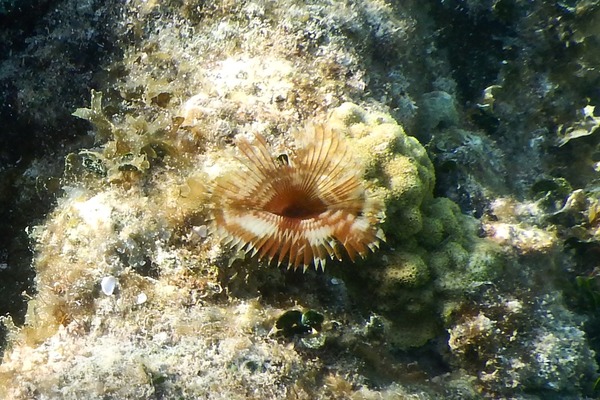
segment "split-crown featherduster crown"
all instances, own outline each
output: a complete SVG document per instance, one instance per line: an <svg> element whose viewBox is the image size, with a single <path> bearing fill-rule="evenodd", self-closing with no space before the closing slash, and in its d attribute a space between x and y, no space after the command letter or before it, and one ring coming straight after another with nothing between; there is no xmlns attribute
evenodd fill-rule
<svg viewBox="0 0 600 400"><path fill-rule="evenodd" d="M368 196L361 182L361 169L352 159L345 141L341 134L327 125L310 125L297 136L297 149L284 157L272 156L265 138L257 133L254 143L244 139L238 140L238 147L243 156L239 159L245 168L224 175L215 181L212 197L214 224L216 231L229 245L262 258L276 259L278 265L287 260L288 268L296 269L302 265L305 271L311 263L317 268L324 269L327 258L342 259L344 251L353 262L357 254L364 258L369 250L374 251L384 237L377 225L383 209L382 202Z"/></svg>

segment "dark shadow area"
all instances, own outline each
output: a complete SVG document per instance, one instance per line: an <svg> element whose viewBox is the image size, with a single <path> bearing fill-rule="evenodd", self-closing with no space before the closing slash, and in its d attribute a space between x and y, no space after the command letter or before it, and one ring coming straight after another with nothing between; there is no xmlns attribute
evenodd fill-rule
<svg viewBox="0 0 600 400"><path fill-rule="evenodd" d="M495 81L504 61L516 58L518 48L510 46L510 38L517 36L513 25L517 19L518 8L513 0L504 0L496 2L494 7L487 7L483 5L478 9L470 8L464 1L456 0L432 2L431 7L432 15L438 27L438 47L445 50L452 69L452 75L458 85L459 94L464 102L474 102L479 99L483 91L490 83Z"/></svg>

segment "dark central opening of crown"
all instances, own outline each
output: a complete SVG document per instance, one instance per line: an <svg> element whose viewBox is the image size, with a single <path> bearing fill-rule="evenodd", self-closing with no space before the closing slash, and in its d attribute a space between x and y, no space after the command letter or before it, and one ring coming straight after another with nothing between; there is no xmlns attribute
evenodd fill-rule
<svg viewBox="0 0 600 400"><path fill-rule="evenodd" d="M288 187L273 196L264 207L265 211L284 217L299 219L309 219L317 216L327 210L327 206L320 198L310 191L304 190L294 187Z"/></svg>

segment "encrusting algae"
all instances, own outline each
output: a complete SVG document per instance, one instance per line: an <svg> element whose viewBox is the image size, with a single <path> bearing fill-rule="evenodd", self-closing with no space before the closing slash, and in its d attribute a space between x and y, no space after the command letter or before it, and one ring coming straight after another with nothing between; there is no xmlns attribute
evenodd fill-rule
<svg viewBox="0 0 600 400"><path fill-rule="evenodd" d="M377 226L381 216L383 203L368 195L361 183L361 170L353 161L341 133L326 125L310 125L296 137L298 148L289 154L276 157L272 155L266 139L258 133L253 143L243 139L238 142L238 147L244 157L239 159L245 168L225 175L215 183L212 198L215 229L229 245L263 259L276 260L278 265L287 260L288 268L298 269L301 265L305 271L311 264L324 270L327 258L342 260L344 252L353 262L358 254L362 257L379 246L379 241L384 239L383 232Z"/></svg>

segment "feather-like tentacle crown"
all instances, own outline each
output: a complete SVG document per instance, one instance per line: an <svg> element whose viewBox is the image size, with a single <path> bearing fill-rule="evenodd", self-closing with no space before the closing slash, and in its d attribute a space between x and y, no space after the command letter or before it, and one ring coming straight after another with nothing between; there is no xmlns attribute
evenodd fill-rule
<svg viewBox="0 0 600 400"><path fill-rule="evenodd" d="M262 135L257 134L254 143L244 139L238 141L238 148L243 155L240 159L245 168L225 175L216 180L213 189L213 214L216 230L229 245L263 259L276 260L278 265L286 261L289 269L303 266L304 271L312 264L317 268L324 269L327 258L342 259L344 252L353 262L358 254L364 258L369 250L374 251L384 237L382 232L377 226L382 209L382 203L368 196L361 183L361 169L354 162L342 135L327 125L309 125L297 138L297 149L286 157L276 157L271 154L268 143Z"/></svg>

